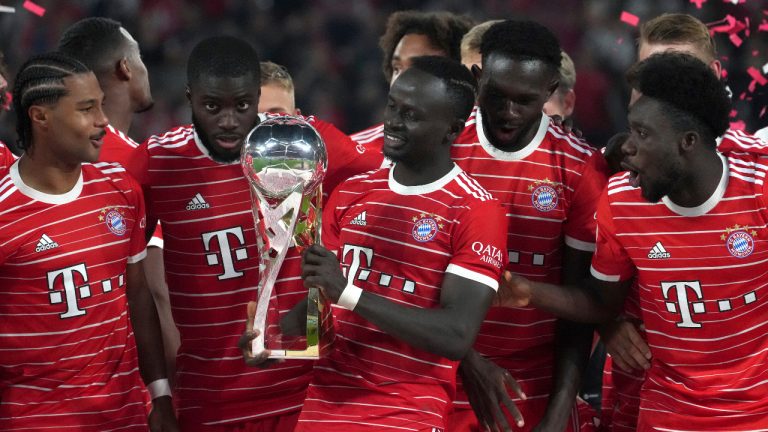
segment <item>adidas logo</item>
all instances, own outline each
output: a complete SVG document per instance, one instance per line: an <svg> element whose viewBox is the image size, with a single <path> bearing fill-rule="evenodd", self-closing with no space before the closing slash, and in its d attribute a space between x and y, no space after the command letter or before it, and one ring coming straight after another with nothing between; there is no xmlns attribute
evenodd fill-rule
<svg viewBox="0 0 768 432"><path fill-rule="evenodd" d="M186 210L194 210L207 209L211 207L204 199L200 193L197 193L194 198L190 201L186 207Z"/></svg>
<svg viewBox="0 0 768 432"><path fill-rule="evenodd" d="M364 211L361 213L349 222L349 223L354 225L365 226L367 225L366 216L367 211Z"/></svg>
<svg viewBox="0 0 768 432"><path fill-rule="evenodd" d="M52 240L47 234L43 234L38 242L36 246L35 252L40 252L51 249L59 247L59 244Z"/></svg>
<svg viewBox="0 0 768 432"><path fill-rule="evenodd" d="M661 243L662 242L657 242L648 254L648 258L653 259L664 259L672 257L665 249Z"/></svg>

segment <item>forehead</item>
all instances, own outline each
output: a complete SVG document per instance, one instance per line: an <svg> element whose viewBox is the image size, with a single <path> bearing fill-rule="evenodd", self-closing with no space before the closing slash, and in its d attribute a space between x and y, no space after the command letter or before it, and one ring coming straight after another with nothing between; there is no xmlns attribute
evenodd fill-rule
<svg viewBox="0 0 768 432"><path fill-rule="evenodd" d="M657 126L661 126L666 123L665 118L663 115L662 105L658 100L639 94L639 97L634 104L629 107L628 117L629 123L642 123Z"/></svg>
<svg viewBox="0 0 768 432"><path fill-rule="evenodd" d="M250 73L237 77L220 77L208 75L203 75L198 78L195 83L190 84L190 89L193 95L203 96L224 97L234 97L245 94L258 94L260 87L257 77L254 73Z"/></svg>
<svg viewBox="0 0 768 432"><path fill-rule="evenodd" d="M434 47L428 36L416 33L410 33L403 36L398 43L393 56L400 58L412 57L428 55L443 54L442 50Z"/></svg>
<svg viewBox="0 0 768 432"><path fill-rule="evenodd" d="M700 51L696 46L690 43L641 43L638 53L638 61L643 61L652 55L669 51L684 53L696 57L705 62L709 61Z"/></svg>
<svg viewBox="0 0 768 432"><path fill-rule="evenodd" d="M434 108L439 105L443 105L450 104L445 84L439 79L418 69L410 68L395 80L390 90L390 97L397 100L401 100L425 107Z"/></svg>
<svg viewBox="0 0 768 432"><path fill-rule="evenodd" d="M498 86L514 86L518 85L547 87L552 78L552 73L550 68L543 62L539 60L523 60L510 58L499 54L492 54L483 58L482 75L481 77L483 81L490 82Z"/></svg>

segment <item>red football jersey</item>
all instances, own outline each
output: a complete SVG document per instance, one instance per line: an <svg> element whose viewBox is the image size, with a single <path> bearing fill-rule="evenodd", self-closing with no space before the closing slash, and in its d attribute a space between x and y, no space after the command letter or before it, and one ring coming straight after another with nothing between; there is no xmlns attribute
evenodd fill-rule
<svg viewBox="0 0 768 432"><path fill-rule="evenodd" d="M129 320L126 293L126 265L140 261L145 255L143 227L145 220L141 188L119 165L101 164L83 164L81 177L73 189L66 194L51 195L36 191L22 181L15 163L0 180L0 346L0 430L68 430L89 431L124 430L147 431L146 395L139 373L135 341Z"/></svg>
<svg viewBox="0 0 768 432"><path fill-rule="evenodd" d="M356 149L361 152L367 151L381 154L383 146L384 124L377 124L366 129L350 135L350 138L357 143Z"/></svg>
<svg viewBox="0 0 768 432"><path fill-rule="evenodd" d="M323 241L328 249L337 253L348 279L361 288L404 305L426 309L439 307L441 286L445 272L452 273L487 285L496 291L503 262L504 218L500 203L456 165L453 170L442 178L428 185L407 187L394 180L391 168L386 168L352 178L340 186L329 202L324 222ZM335 340L329 355L318 361L296 431L317 431L330 430L361 431L442 429L454 392L457 363L409 345L385 333L352 311L334 305Z"/></svg>
<svg viewBox="0 0 768 432"><path fill-rule="evenodd" d="M479 109L475 108L464 131L452 146L452 157L462 168L500 201L505 209L507 236L507 269L533 280L554 283L560 282L562 251L565 245L584 251L594 251L595 227L594 215L597 201L606 181L606 164L600 153L571 134L567 134L543 115L536 134L530 143L517 152L504 152L492 146L485 134ZM536 308L491 308L481 329L475 346L476 350L511 372L530 400L548 397L552 387L555 317ZM459 392L455 405L456 409L470 409L464 394ZM535 418L526 418L526 428L537 425Z"/></svg>
<svg viewBox="0 0 768 432"><path fill-rule="evenodd" d="M9 148L6 147L2 141L0 141L0 172L4 171L10 167L16 159L15 155L11 152Z"/></svg>
<svg viewBox="0 0 768 432"><path fill-rule="evenodd" d="M228 164L213 161L192 126L183 126L153 137L140 146L129 168L144 185L150 219L161 220L164 236L164 262L172 312L181 337L177 360L177 386L175 395L180 421L211 425L232 424L297 411L301 408L312 367L311 361L287 361L264 370L245 366L237 341L244 330L247 302L256 299L259 261L249 187L239 162ZM351 140L331 125L311 117L306 118L325 140L329 157L329 171L323 184L328 191L339 177L356 170L369 170L364 157L350 162L348 154L355 151ZM275 286L286 311L306 294L300 275L300 256L291 248L283 264L281 275Z"/></svg>
<svg viewBox="0 0 768 432"><path fill-rule="evenodd" d="M105 134L102 147L100 151L99 162L117 162L124 166L128 164L132 155L139 144L122 132L116 129L112 125L108 125L105 129Z"/></svg>
<svg viewBox="0 0 768 432"><path fill-rule="evenodd" d="M768 305L763 290L768 287L768 212L764 181L768 163L768 151L762 146L762 155L748 149L748 145L735 145L722 155L723 173L718 188L706 202L695 208L680 207L665 197L658 203L645 202L638 189L630 186L627 172L612 177L599 205L597 250L592 262L592 274L601 280L616 281L637 277L641 310L653 359L642 389L638 430L762 430L768 428L768 394L767 389L768 325L761 311Z"/></svg>

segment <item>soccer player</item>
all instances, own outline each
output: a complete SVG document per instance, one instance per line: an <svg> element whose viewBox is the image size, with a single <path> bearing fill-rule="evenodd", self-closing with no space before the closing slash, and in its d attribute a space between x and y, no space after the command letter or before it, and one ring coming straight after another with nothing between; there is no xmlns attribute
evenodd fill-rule
<svg viewBox="0 0 768 432"><path fill-rule="evenodd" d="M597 216L598 238L589 284L569 288L533 282L508 274L510 301L533 304L574 320L604 322L613 318L622 306L633 279L637 278L639 304L653 358L642 388L637 430L763 430L768 428L768 392L765 387L768 341L762 309L766 304L767 269L768 239L765 173L768 165L768 148L735 144L726 150L717 148L716 139L728 129L730 101L724 86L699 59L679 52L653 55L633 68L629 83L641 95L629 109L630 136L622 147L624 172L613 176L600 200Z"/></svg>
<svg viewBox="0 0 768 432"><path fill-rule="evenodd" d="M384 55L383 62L383 71L386 81L391 85L397 77L410 66L412 58L420 56L443 56L456 60L460 60L460 45L462 37L473 25L472 21L467 17L445 12L432 13L412 11L398 11L389 16L384 35L380 38L379 45ZM383 124L378 124L356 133L352 134L351 138L358 143L358 151L367 147L371 152L381 152L383 144Z"/></svg>
<svg viewBox="0 0 768 432"><path fill-rule="evenodd" d="M107 125L99 160L101 162L117 162L125 166L138 144L128 136L134 114L144 112L152 108L153 104L147 70L142 60L138 44L127 30L117 21L101 17L89 17L75 23L65 31L59 42L58 50L80 61L93 71L105 96L104 110L111 123ZM163 238L159 224L148 244L147 255L144 264L161 321L167 369L172 377L179 337L171 315L162 259Z"/></svg>
<svg viewBox="0 0 768 432"><path fill-rule="evenodd" d="M1 175L0 184L0 322L0 430L69 430L92 431L119 430L147 431L146 397L142 377L153 397L149 425L153 431L173 431L177 430L162 354L162 343L155 307L142 270L145 247L143 230L145 222L144 205L140 187L119 165L96 164L108 120L101 108L104 96L93 73L82 63L58 53L36 56L22 66L16 78L13 95L20 145L24 150L23 156Z"/></svg>
<svg viewBox="0 0 768 432"><path fill-rule="evenodd" d="M256 299L259 263L248 182L239 163L241 148L246 135L266 116L259 116L260 67L257 52L243 39L222 36L205 39L195 46L190 55L187 67L187 93L192 113L192 125L182 126L151 137L139 147L129 168L145 186L149 227L157 220L162 221L165 238L164 258L172 312L181 337L177 360L176 403L182 430L202 431L257 430L281 432L293 430L303 401L312 366L311 362L287 361L267 370L256 370L245 367L238 345L248 301ZM343 179L381 166L382 155L357 153L351 140L333 126L311 117L307 118L325 139L330 165L323 186L328 193ZM292 250L286 258L276 289L288 303L301 299L306 293L300 281L300 255Z"/></svg>
<svg viewBox="0 0 768 432"><path fill-rule="evenodd" d="M261 93L259 99L258 112L265 113L280 113L294 115L301 114L295 103L295 91L292 78L285 67L268 61L262 61L260 64L261 76Z"/></svg>
<svg viewBox="0 0 768 432"><path fill-rule="evenodd" d="M558 87L561 52L557 38L545 27L530 21L505 21L494 25L484 34L481 45L482 69L474 67L479 83L478 105L452 149L453 160L503 203L506 211L508 269L540 281L578 281L587 274L595 237L594 214L597 200L606 181L605 162L599 152L553 123L541 108ZM579 377L588 357L593 330L555 321L554 316L532 308L510 308L491 307L478 335L475 350L462 363L462 380L474 394L480 377L480 386L495 388L495 394L510 409L512 404L505 390L496 386L511 377L518 380L527 400L517 402L528 431L536 427L556 430L575 429L576 417L569 421L579 386ZM493 399L477 422L464 393L458 392L449 429L456 431L478 430L484 424L505 424L509 422Z"/></svg>
<svg viewBox="0 0 768 432"><path fill-rule="evenodd" d="M329 355L318 360L296 431L428 431L443 430L453 393L458 362L471 347L483 317L495 294L503 262L504 240L504 215L499 203L450 159L450 146L463 128L475 98L475 81L470 72L456 61L434 56L412 58L411 67L397 78L391 87L385 112L384 153L395 165L351 178L340 186L330 199L324 223L323 241L328 250L316 244L304 253L302 271L305 286L320 286L334 304L335 340Z"/></svg>
<svg viewBox="0 0 768 432"><path fill-rule="evenodd" d="M58 50L82 62L94 72L105 95L104 111L110 121L99 161L118 162L125 166L128 159L138 144L127 136L134 114L150 110L154 104L151 94L147 70L142 60L138 44L128 31L117 21L101 17L90 17L79 21L68 28L60 39Z"/></svg>

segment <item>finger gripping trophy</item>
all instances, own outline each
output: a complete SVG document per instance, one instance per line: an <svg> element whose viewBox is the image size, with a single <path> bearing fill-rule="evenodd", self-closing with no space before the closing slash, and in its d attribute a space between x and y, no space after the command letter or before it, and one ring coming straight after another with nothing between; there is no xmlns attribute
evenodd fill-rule
<svg viewBox="0 0 768 432"><path fill-rule="evenodd" d="M252 350L255 355L269 349L269 358L317 359L330 340L330 305L318 287L309 288L306 300L296 305L285 305L275 290L275 283L287 253L292 246L300 252L320 240L322 191L322 182L327 166L327 154L325 145L317 131L303 119L283 115L263 121L248 134L242 150L241 164L245 175L249 181L260 261L257 305L254 326L259 335L253 342Z"/></svg>

